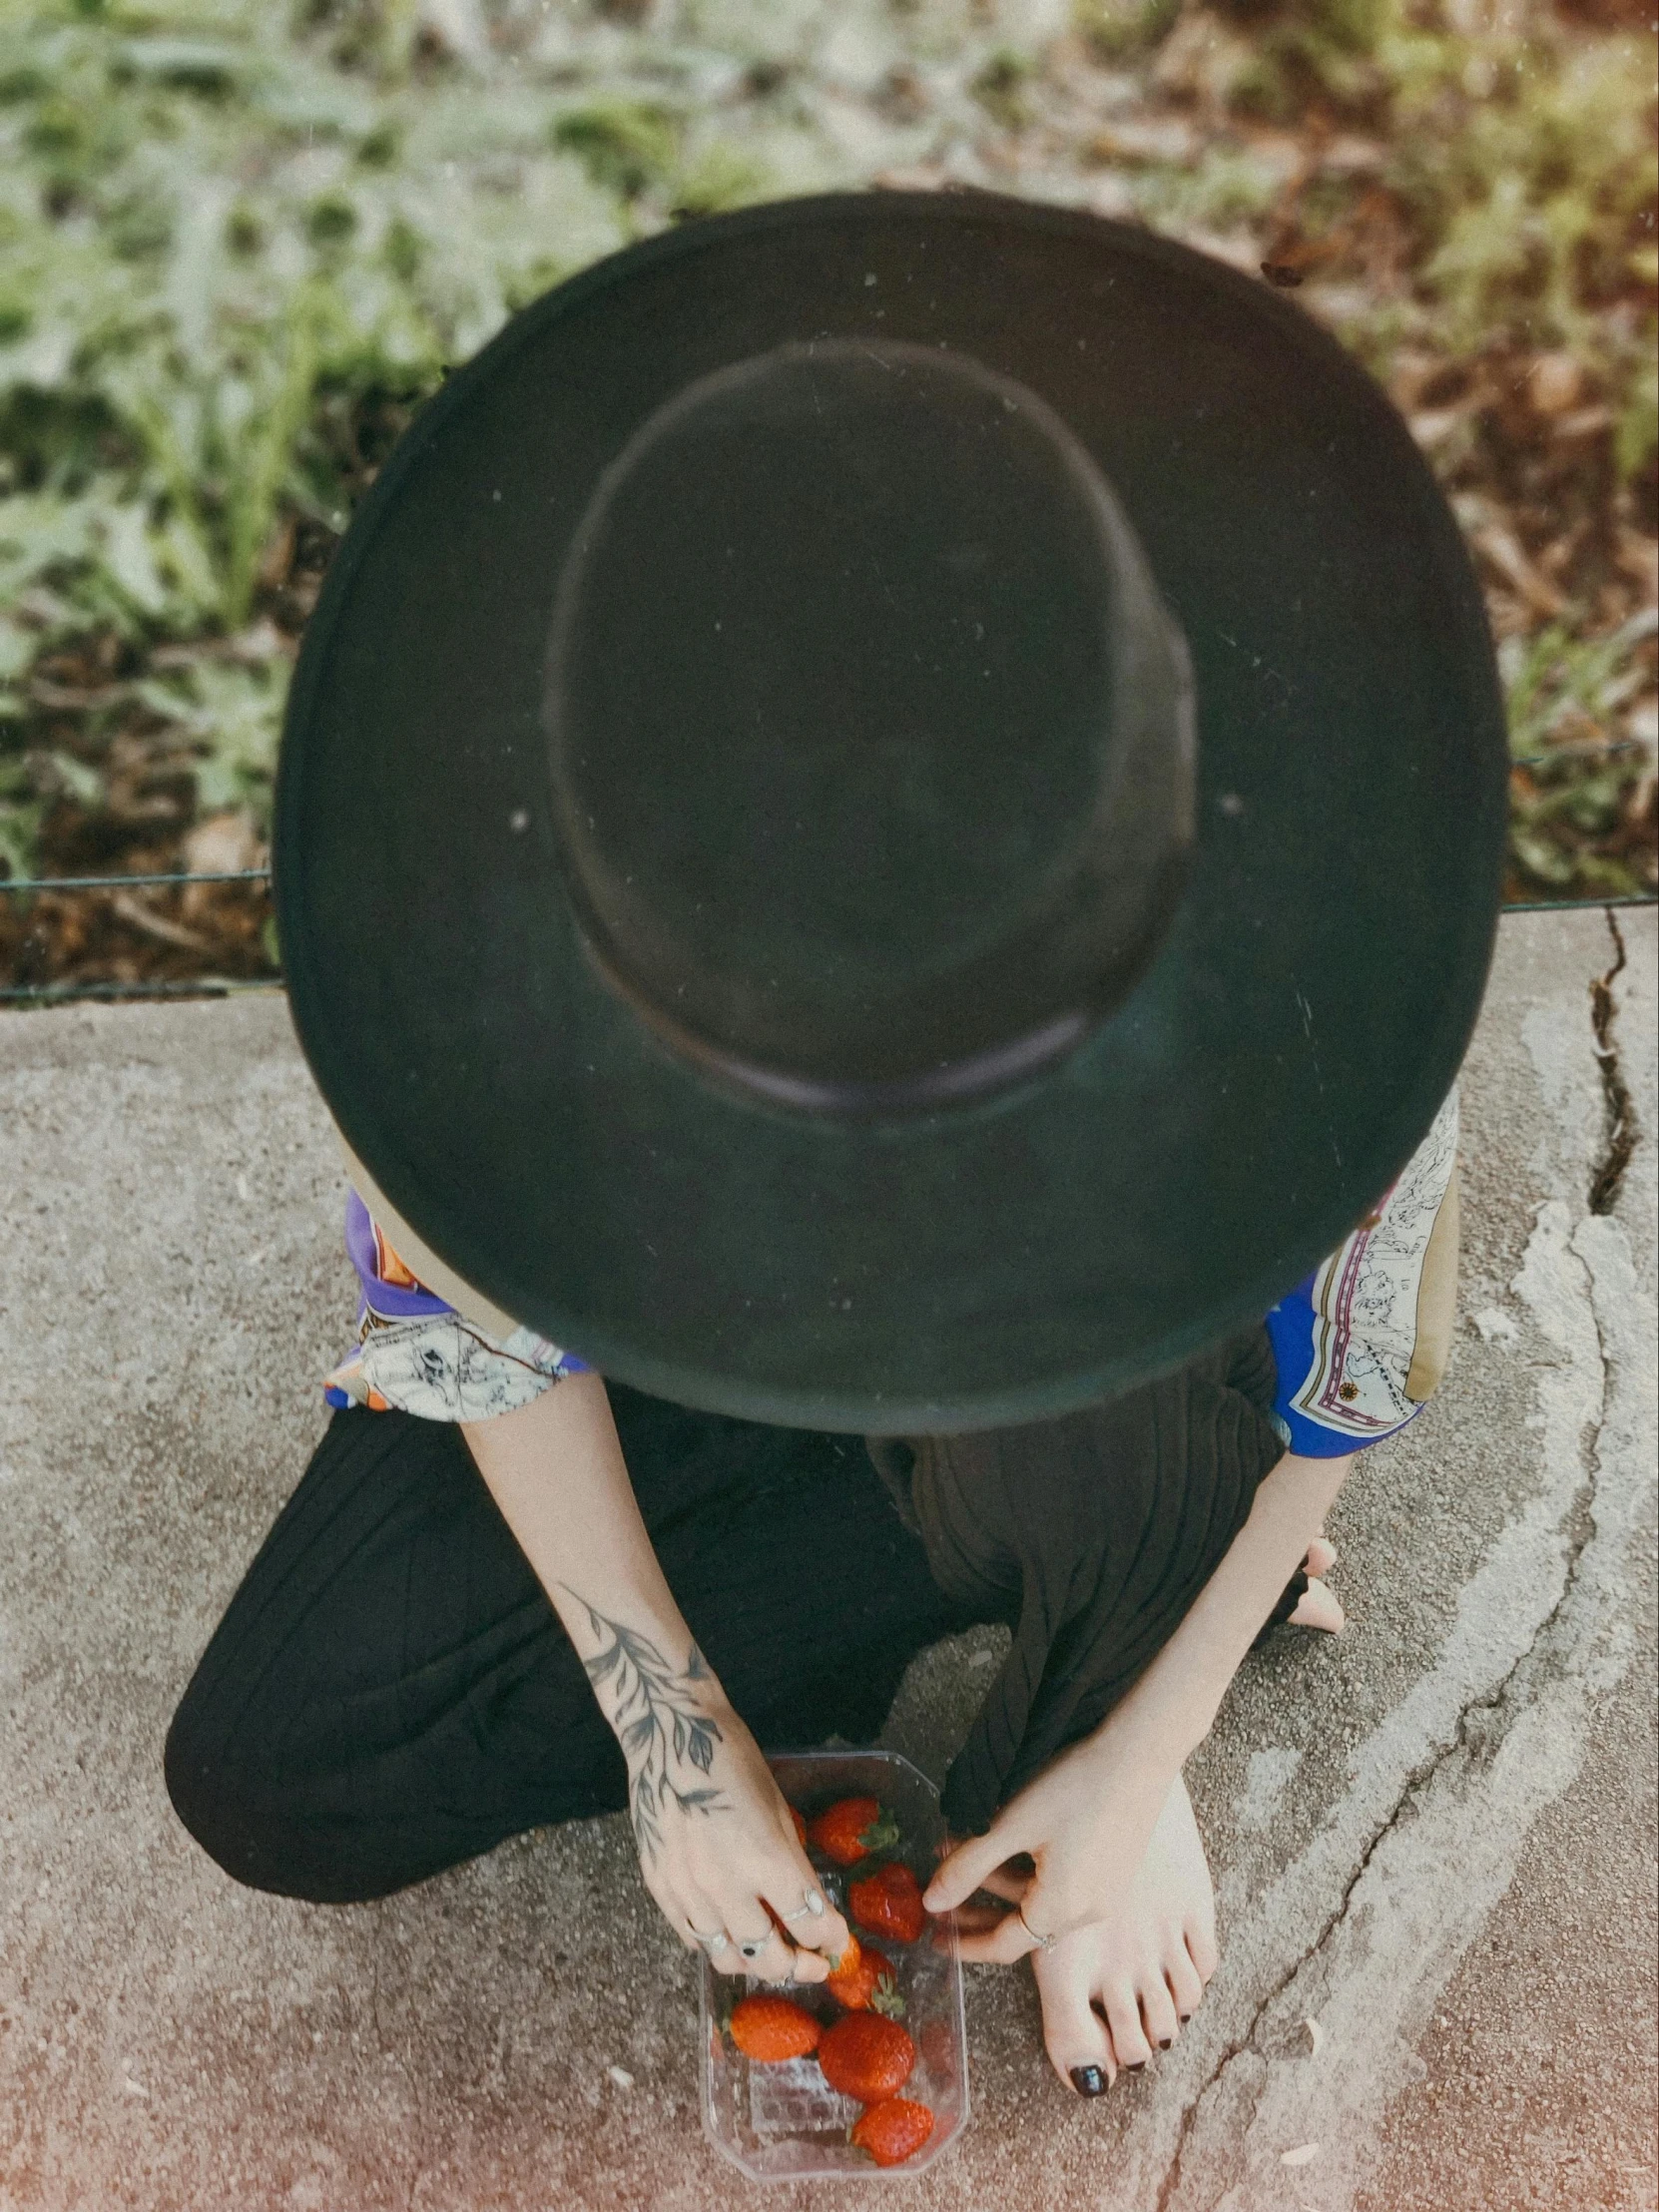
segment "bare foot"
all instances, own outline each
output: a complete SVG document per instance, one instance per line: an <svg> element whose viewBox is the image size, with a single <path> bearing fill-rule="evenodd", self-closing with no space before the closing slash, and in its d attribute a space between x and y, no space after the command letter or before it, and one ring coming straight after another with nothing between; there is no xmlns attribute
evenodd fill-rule
<svg viewBox="0 0 1659 2212"><path fill-rule="evenodd" d="M1345 1616L1340 1602L1324 1580L1338 1562L1338 1552L1322 1533L1311 1544L1305 1562L1305 1571L1309 1578L1308 1585L1290 1619L1293 1624L1339 1634L1345 1625Z"/></svg>
<svg viewBox="0 0 1659 2212"><path fill-rule="evenodd" d="M1119 2069L1143 2066L1157 2049L1168 2049L1195 2010L1217 1965L1213 1892L1206 1857L1184 1781L1176 1776L1148 1836L1138 1868L1109 1917L1088 1924L1029 1953L1042 2003L1045 2047L1058 2075L1078 2095L1097 2095L1114 2081ZM998 1861L991 1856L1022 1840L1004 1814L984 1837L946 1847L946 1861L929 1894L936 1910L950 1918L966 1958L1005 1963L1029 1952L1029 1927L1016 1929L1006 1907L1021 1907L1034 1886L1033 1861L1026 1848ZM1339 1634L1345 1624L1341 1606L1323 1578L1337 1562L1337 1552L1322 1533L1310 1544L1305 1560L1306 1589L1290 1618L1298 1625ZM1001 1902L995 1907L974 1902L981 1893ZM976 1877L979 1890L962 1894Z"/></svg>
<svg viewBox="0 0 1659 2212"><path fill-rule="evenodd" d="M1116 1918L1085 1927L1031 1956L1042 2004L1046 2048L1060 2078L1082 2095L1096 2094L1114 2080L1119 2069L1144 2065L1156 2049L1169 2047L1195 2010L1218 1962L1212 1883L1185 1781L1177 1777L1154 1828L1143 1861ZM1323 1579L1337 1563L1337 1550L1322 1533L1311 1545L1305 1563L1309 1586L1291 1618L1297 1625L1340 1633L1345 1621L1341 1605Z"/></svg>
<svg viewBox="0 0 1659 2212"><path fill-rule="evenodd" d="M1213 1894L1207 1862L1184 1781L1177 1777L1154 1829L1144 1861L1116 1918L1074 1932L1031 1957L1042 2004L1046 2050L1062 2081L1081 2095L1097 2094L1115 2080L1119 2068L1141 2066L1157 2048L1168 2048L1196 2009L1217 1964Z"/></svg>

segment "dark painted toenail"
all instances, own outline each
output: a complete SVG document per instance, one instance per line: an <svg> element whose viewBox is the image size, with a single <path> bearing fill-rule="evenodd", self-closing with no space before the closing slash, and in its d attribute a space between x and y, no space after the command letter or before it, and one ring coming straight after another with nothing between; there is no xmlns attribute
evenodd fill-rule
<svg viewBox="0 0 1659 2212"><path fill-rule="evenodd" d="M1078 2092L1084 2096L1095 2096L1103 2092L1107 2085L1103 2070L1098 2066L1090 2065L1070 2068L1070 2077Z"/></svg>

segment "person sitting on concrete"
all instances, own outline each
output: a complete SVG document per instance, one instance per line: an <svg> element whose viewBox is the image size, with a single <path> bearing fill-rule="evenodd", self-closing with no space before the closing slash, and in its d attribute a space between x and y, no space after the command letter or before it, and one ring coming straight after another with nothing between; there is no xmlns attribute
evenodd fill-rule
<svg viewBox="0 0 1659 2212"><path fill-rule="evenodd" d="M330 1426L205 1652L167 1740L166 1779L180 1818L227 1873L256 1888L325 1903L381 1898L533 1828L631 1808L645 1882L684 1941L731 1932L716 1966L814 1980L846 1935L838 1915L801 1916L817 1884L758 1747L875 1737L908 1661L935 1639L980 1622L1006 1622L1014 1642L951 1769L944 1805L962 1845L926 1898L943 1911L982 1888L1022 1909L964 1915L964 1957L1007 1960L1034 1949L1049 2052L1062 2078L1087 2095L1173 2040L1218 1964L1211 1880L1181 1770L1264 1618L1340 1630L1322 1521L1356 1455L1415 1419L1439 1379L1453 1320L1457 1232L1455 1091L1418 1154L1363 1227L1265 1319L1168 1379L1059 1419L966 1435L865 1440L702 1413L606 1380L557 1348L465 1318L414 1276L353 1189L346 1240L363 1288L358 1343L326 1382ZM691 1817L689 1800L705 1791L732 1820ZM790 1923L796 1953L768 1927L766 1903ZM1023 1852L1039 1863L1036 1885L1007 1864ZM1036 1931L1071 1930L1041 1949Z"/></svg>
<svg viewBox="0 0 1659 2212"><path fill-rule="evenodd" d="M329 1426L204 1654L167 1739L166 1780L182 1821L239 1882L320 1902L380 1898L534 1827L628 1808L644 1880L679 1938L725 1971L817 1982L845 1939L768 1767L765 1749L874 1737L913 1655L970 1623L1002 1622L1012 1639L942 1793L954 1843L926 1893L974 1960L1034 1959L1050 2061L1085 2096L1172 2042L1217 1965L1211 1882L1181 1771L1267 1621L1339 1629L1324 1520L1355 1459L1419 1416L1442 1372L1455 1306L1457 1089L1495 935L1505 819L1502 710L1468 558L1421 459L1375 385L1291 305L1203 257L1089 217L973 195L875 194L750 210L637 246L528 307L419 414L338 552L295 675L276 794L276 910L297 1031L347 1151L347 1245L363 1291L356 1343L328 1380Z"/></svg>

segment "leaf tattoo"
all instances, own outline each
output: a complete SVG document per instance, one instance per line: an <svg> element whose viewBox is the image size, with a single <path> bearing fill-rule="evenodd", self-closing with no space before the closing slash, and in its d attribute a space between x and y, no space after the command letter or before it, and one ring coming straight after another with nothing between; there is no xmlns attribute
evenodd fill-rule
<svg viewBox="0 0 1659 2212"><path fill-rule="evenodd" d="M722 1732L716 1722L703 1713L688 1686L714 1679L694 1642L684 1667L677 1671L650 1639L606 1616L575 1592L568 1592L587 1613L594 1635L605 1640L600 1651L582 1662L590 1682L610 1706L610 1720L629 1766L631 1812L638 1854L645 1865L654 1863L662 1842L662 1823L671 1807L705 1816L730 1808L725 1794L717 1788L689 1784L688 1767L708 1777Z"/></svg>

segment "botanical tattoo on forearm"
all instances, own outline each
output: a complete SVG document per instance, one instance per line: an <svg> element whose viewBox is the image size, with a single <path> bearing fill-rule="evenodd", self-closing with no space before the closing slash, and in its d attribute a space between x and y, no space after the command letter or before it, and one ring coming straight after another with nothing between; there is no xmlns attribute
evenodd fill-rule
<svg viewBox="0 0 1659 2212"><path fill-rule="evenodd" d="M653 1864L662 1841L661 1821L671 1803L684 1814L707 1815L730 1808L726 1794L712 1786L682 1786L693 1770L707 1777L711 1770L715 1744L724 1739L716 1722L701 1711L696 1691L688 1687L714 1680L696 1644L692 1642L685 1667L677 1671L648 1638L602 1614L575 1591L568 1592L587 1613L594 1635L606 1639L600 1652L582 1661L591 1684L610 1706L609 1718L629 1765L631 1810L637 1849L643 1863Z"/></svg>

